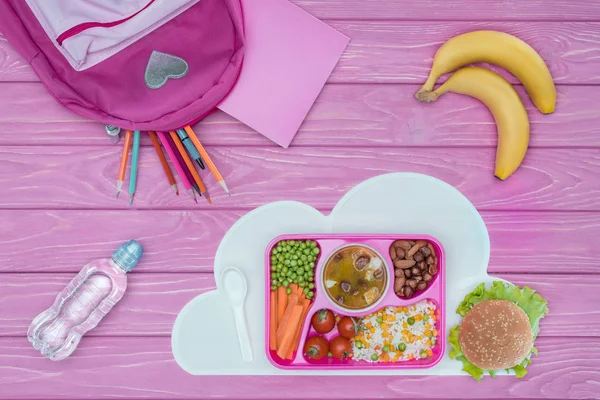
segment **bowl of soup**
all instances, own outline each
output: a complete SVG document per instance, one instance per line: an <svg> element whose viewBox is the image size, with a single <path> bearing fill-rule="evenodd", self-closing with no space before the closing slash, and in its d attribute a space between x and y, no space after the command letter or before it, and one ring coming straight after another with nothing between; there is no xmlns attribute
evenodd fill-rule
<svg viewBox="0 0 600 400"><path fill-rule="evenodd" d="M389 275L387 266L382 256L376 250L364 245L350 244L337 249L327 258L322 271L322 285L330 301L340 308L350 311L364 311L377 305L387 292Z"/></svg>

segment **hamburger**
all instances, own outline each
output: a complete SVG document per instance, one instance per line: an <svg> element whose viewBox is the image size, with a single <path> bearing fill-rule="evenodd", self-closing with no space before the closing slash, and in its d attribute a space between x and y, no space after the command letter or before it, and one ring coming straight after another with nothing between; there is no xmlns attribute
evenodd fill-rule
<svg viewBox="0 0 600 400"><path fill-rule="evenodd" d="M530 362L530 355L538 352L533 345L535 338L539 332L539 322L548 311L547 302L531 288L522 288L497 281L488 290L483 283L466 296L457 309L457 313L464 317L461 324L451 329L449 339L451 347L450 357L463 362L463 370L479 381L487 371L493 377L498 370L514 370L518 378L526 374L526 367Z"/></svg>

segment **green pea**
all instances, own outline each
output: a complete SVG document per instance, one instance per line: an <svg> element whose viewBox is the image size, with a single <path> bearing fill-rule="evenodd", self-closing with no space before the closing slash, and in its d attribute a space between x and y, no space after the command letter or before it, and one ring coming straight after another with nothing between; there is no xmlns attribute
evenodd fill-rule
<svg viewBox="0 0 600 400"><path fill-rule="evenodd" d="M279 270L284 268L284 265L282 263L278 263L277 265L277 269Z"/></svg>
<svg viewBox="0 0 600 400"><path fill-rule="evenodd" d="M291 288L287 288L286 291L286 292L288 295L292 294L292 289Z"/></svg>
<svg viewBox="0 0 600 400"><path fill-rule="evenodd" d="M272 286L271 287L272 292L273 291L277 291L278 287L274 285Z"/></svg>
<svg viewBox="0 0 600 400"><path fill-rule="evenodd" d="M298 275L298 281L301 283L305 281L305 280L304 276L300 275L299 277Z"/></svg>
<svg viewBox="0 0 600 400"><path fill-rule="evenodd" d="M303 261L307 261L307 259L306 255L302 254L300 257L301 260Z"/></svg>
<svg viewBox="0 0 600 400"><path fill-rule="evenodd" d="M386 344L383 348L384 353L385 352L389 352L390 351L390 347L387 345Z"/></svg>
<svg viewBox="0 0 600 400"><path fill-rule="evenodd" d="M315 245L317 245L315 241L310 241L309 244L310 247L313 248L317 246Z"/></svg>
<svg viewBox="0 0 600 400"><path fill-rule="evenodd" d="M305 287L303 291L305 295L309 293L310 291L311 290L307 287Z"/></svg>
<svg viewBox="0 0 600 400"><path fill-rule="evenodd" d="M383 317L380 316L376 318L377 322L378 323L380 324L383 323Z"/></svg>
<svg viewBox="0 0 600 400"><path fill-rule="evenodd" d="M277 261L279 259L275 256L271 256L271 262L273 263Z"/></svg>
<svg viewBox="0 0 600 400"><path fill-rule="evenodd" d="M303 250L303 254L307 256L309 256L311 252L311 249L309 248L304 248Z"/></svg>
<svg viewBox="0 0 600 400"><path fill-rule="evenodd" d="M306 297L309 299L312 299L314 296L314 292L309 292L311 293L308 293Z"/></svg>
<svg viewBox="0 0 600 400"><path fill-rule="evenodd" d="M309 283L308 285L309 289L314 289L315 287L316 286L312 283Z"/></svg>
<svg viewBox="0 0 600 400"><path fill-rule="evenodd" d="M298 284L301 288L305 288L306 286L306 282L299 282Z"/></svg>
<svg viewBox="0 0 600 400"><path fill-rule="evenodd" d="M275 264L271 264L271 271L276 272L277 270L277 265Z"/></svg>
<svg viewBox="0 0 600 400"><path fill-rule="evenodd" d="M292 279L295 279L299 276L295 273L292 273L291 276Z"/></svg>
<svg viewBox="0 0 600 400"><path fill-rule="evenodd" d="M289 286L290 282L288 280L284 280L283 282L283 286L287 288Z"/></svg>
<svg viewBox="0 0 600 400"><path fill-rule="evenodd" d="M306 248L306 244L303 242L302 241L299 245L299 246L301 249L305 249Z"/></svg>
<svg viewBox="0 0 600 400"><path fill-rule="evenodd" d="M280 255L277 257L278 261L283 262L285 259L283 255Z"/></svg>
<svg viewBox="0 0 600 400"><path fill-rule="evenodd" d="M292 257L293 260L298 260L298 256L295 254L293 254Z"/></svg>
<svg viewBox="0 0 600 400"><path fill-rule="evenodd" d="M402 343L398 344L398 349L401 353L402 352L406 350L406 345L405 343Z"/></svg>
<svg viewBox="0 0 600 400"><path fill-rule="evenodd" d="M290 265L293 267L296 267L298 264L299 263L295 260L292 260Z"/></svg>
<svg viewBox="0 0 600 400"><path fill-rule="evenodd" d="M415 319L413 317L409 317L407 320L408 325L412 325L410 326L414 325L415 321Z"/></svg>
<svg viewBox="0 0 600 400"><path fill-rule="evenodd" d="M379 357L377 354L373 354L371 357L371 358L373 361L377 361Z"/></svg>
<svg viewBox="0 0 600 400"><path fill-rule="evenodd" d="M289 264L290 266L291 261L288 259L287 258L284 262L284 265L288 266Z"/></svg>
<svg viewBox="0 0 600 400"><path fill-rule="evenodd" d="M315 263L314 262L310 262L309 265L312 269L313 268L315 267Z"/></svg>
<svg viewBox="0 0 600 400"><path fill-rule="evenodd" d="M308 272L312 269L311 268L310 265L305 265L304 268L305 271Z"/></svg>
<svg viewBox="0 0 600 400"><path fill-rule="evenodd" d="M427 355L426 351L421 351L420 356L420 358L426 358L427 356Z"/></svg>
<svg viewBox="0 0 600 400"><path fill-rule="evenodd" d="M318 247L314 247L316 248L313 248L312 252L315 256L316 255L320 253L320 249Z"/></svg>
<svg viewBox="0 0 600 400"><path fill-rule="evenodd" d="M274 272L272 273L271 274L271 279L276 279L278 276L279 275L275 272Z"/></svg>
<svg viewBox="0 0 600 400"><path fill-rule="evenodd" d="M363 347L363 343L359 340L355 341L355 347L359 349L361 349Z"/></svg>

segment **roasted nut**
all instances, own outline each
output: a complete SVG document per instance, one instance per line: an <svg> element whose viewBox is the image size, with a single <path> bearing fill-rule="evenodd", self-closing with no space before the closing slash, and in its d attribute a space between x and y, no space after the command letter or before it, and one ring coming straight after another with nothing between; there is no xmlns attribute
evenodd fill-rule
<svg viewBox="0 0 600 400"><path fill-rule="evenodd" d="M420 276L415 276L414 279L418 282L422 281L423 279L423 277L419 275Z"/></svg>
<svg viewBox="0 0 600 400"><path fill-rule="evenodd" d="M418 240L417 242L416 240L416 245L419 246L419 249L427 245L429 243L425 240Z"/></svg>
<svg viewBox="0 0 600 400"><path fill-rule="evenodd" d="M430 282L433 278L434 277L430 274L426 272L423 276L423 280L426 282Z"/></svg>
<svg viewBox="0 0 600 400"><path fill-rule="evenodd" d="M394 291L397 292L401 290L405 283L397 279L394 284Z"/></svg>
<svg viewBox="0 0 600 400"><path fill-rule="evenodd" d="M427 283L423 281L421 282L419 282L417 286L417 290L423 290L427 287Z"/></svg>
<svg viewBox="0 0 600 400"><path fill-rule="evenodd" d="M410 240L407 242L409 242L411 246L413 246L417 243L414 241Z"/></svg>
<svg viewBox="0 0 600 400"><path fill-rule="evenodd" d="M408 286L405 286L403 290L404 292L404 297L409 298L413 295L414 291L413 289Z"/></svg>
<svg viewBox="0 0 600 400"><path fill-rule="evenodd" d="M411 270L411 272L413 276L420 275L421 275L421 270L420 268L415 266Z"/></svg>
<svg viewBox="0 0 600 400"><path fill-rule="evenodd" d="M418 266L422 271L425 271L427 267L427 264L423 261L419 263Z"/></svg>
<svg viewBox="0 0 600 400"><path fill-rule="evenodd" d="M427 257L432 254L432 253L429 247L427 246L425 246L420 249L420 253L425 257Z"/></svg>
<svg viewBox="0 0 600 400"><path fill-rule="evenodd" d="M411 278L412 274L410 269L404 269L404 274L406 278Z"/></svg>
<svg viewBox="0 0 600 400"><path fill-rule="evenodd" d="M405 252L402 248L398 247L397 247L395 251L396 251L396 259L403 259L405 256Z"/></svg>
<svg viewBox="0 0 600 400"><path fill-rule="evenodd" d="M394 260L397 258L396 249L393 245L389 247L391 248L390 249L389 251L390 257L393 261Z"/></svg>
<svg viewBox="0 0 600 400"><path fill-rule="evenodd" d="M404 250L407 250L411 248L413 246L408 242L410 241L402 240L398 240L394 242L393 242L392 246L398 248L398 247Z"/></svg>
<svg viewBox="0 0 600 400"><path fill-rule="evenodd" d="M417 284L416 280L412 279L411 279L407 281L406 284L407 285L411 288L414 289L416 288Z"/></svg>
<svg viewBox="0 0 600 400"><path fill-rule="evenodd" d="M435 262L435 261L434 257L430 255L431 256L427 257L427 261L426 259L427 264L434 264Z"/></svg>
<svg viewBox="0 0 600 400"><path fill-rule="evenodd" d="M371 261L369 256L363 256L365 255L358 257L354 263L355 268L359 271L362 271L369 263Z"/></svg>
<svg viewBox="0 0 600 400"><path fill-rule="evenodd" d="M404 273L402 269L395 269L394 275L396 276L394 277L404 277Z"/></svg>
<svg viewBox="0 0 600 400"><path fill-rule="evenodd" d="M405 282L406 282L406 278L403 276L399 277L397 277L395 281L396 282L401 282L401 285L399 286L404 286Z"/></svg>
<svg viewBox="0 0 600 400"><path fill-rule="evenodd" d="M413 257L419 249L420 247L416 244L411 247L406 256L408 257L406 258Z"/></svg>
<svg viewBox="0 0 600 400"><path fill-rule="evenodd" d="M429 274L433 275L437 274L438 270L438 268L436 264L431 264L433 265L430 265L428 270Z"/></svg>
<svg viewBox="0 0 600 400"><path fill-rule="evenodd" d="M400 268L404 269L413 267L416 263L414 260L396 260L395 262L394 260L394 265L396 268Z"/></svg>
<svg viewBox="0 0 600 400"><path fill-rule="evenodd" d="M431 243L428 243L427 247L428 247L432 254L435 254L435 251Z"/></svg>
<svg viewBox="0 0 600 400"><path fill-rule="evenodd" d="M424 260L424 256L419 252L418 252L414 255L413 259L418 263L422 262Z"/></svg>

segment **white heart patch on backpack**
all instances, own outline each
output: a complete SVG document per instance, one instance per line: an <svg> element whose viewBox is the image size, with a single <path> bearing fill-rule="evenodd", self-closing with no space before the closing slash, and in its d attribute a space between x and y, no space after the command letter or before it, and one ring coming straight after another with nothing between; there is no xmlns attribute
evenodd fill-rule
<svg viewBox="0 0 600 400"><path fill-rule="evenodd" d="M188 63L183 59L179 57L157 51L153 51L146 67L144 78L146 86L152 89L157 89L165 85L169 79L178 79L183 77L188 73L189 69Z"/></svg>

